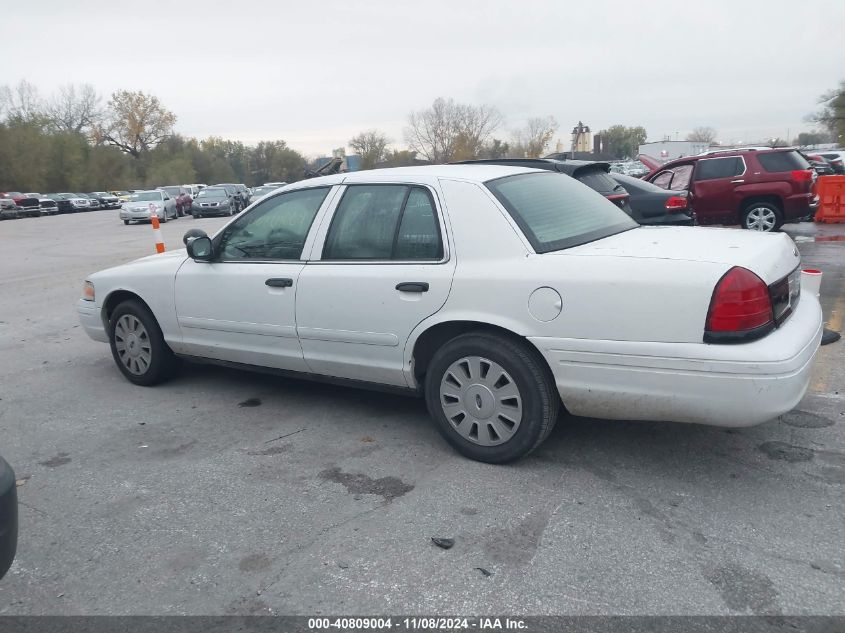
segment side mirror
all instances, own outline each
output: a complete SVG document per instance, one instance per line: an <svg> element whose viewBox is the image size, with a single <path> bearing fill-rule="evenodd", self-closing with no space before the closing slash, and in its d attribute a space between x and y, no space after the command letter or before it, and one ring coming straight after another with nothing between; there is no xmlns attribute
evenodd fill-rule
<svg viewBox="0 0 845 633"><path fill-rule="evenodd" d="M213 256L213 245L211 239L205 235L189 240L186 244L188 255L193 259L197 261L210 261Z"/></svg>

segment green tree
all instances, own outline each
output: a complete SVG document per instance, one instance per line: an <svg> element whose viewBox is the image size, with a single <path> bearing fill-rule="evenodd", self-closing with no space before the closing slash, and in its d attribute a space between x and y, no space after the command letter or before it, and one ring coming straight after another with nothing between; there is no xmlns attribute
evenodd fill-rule
<svg viewBox="0 0 845 633"><path fill-rule="evenodd" d="M617 124L612 126L601 132L603 143L606 153L610 154L613 158L623 159L635 157L639 150L639 146L645 142L647 138L647 132L642 126L632 127Z"/></svg>

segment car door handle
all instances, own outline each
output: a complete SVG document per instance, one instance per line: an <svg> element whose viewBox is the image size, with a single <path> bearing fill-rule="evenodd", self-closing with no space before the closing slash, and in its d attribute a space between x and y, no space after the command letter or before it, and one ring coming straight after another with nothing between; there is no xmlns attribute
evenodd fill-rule
<svg viewBox="0 0 845 633"><path fill-rule="evenodd" d="M292 287L294 281L290 278L270 278L265 281L265 284L270 287L279 288Z"/></svg>
<svg viewBox="0 0 845 633"><path fill-rule="evenodd" d="M396 285L396 290L407 292L426 292L429 290L429 286L428 282L403 282Z"/></svg>
<svg viewBox="0 0 845 633"><path fill-rule="evenodd" d="M738 183L743 183L745 182L744 179L735 179L737 180L733 180L729 181L733 184Z"/></svg>

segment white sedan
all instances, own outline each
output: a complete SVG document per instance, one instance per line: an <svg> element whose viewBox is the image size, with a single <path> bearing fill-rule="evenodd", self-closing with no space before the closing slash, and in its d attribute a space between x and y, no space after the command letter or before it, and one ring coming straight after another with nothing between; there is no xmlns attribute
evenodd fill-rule
<svg viewBox="0 0 845 633"><path fill-rule="evenodd" d="M518 167L482 165L449 165L368 171L324 177L288 185L259 200L210 238L194 228L186 249L155 255L90 275L77 308L83 327L93 339L109 343L118 368L135 385L153 385L170 377L182 357L366 386L388 387L423 395L436 426L455 449L474 459L500 464L526 455L549 435L562 408L575 415L615 419L677 421L729 426L755 425L791 410L804 396L822 332L821 308L815 293L800 290L799 254L789 236L715 228L641 227L597 192L564 175Z"/></svg>
<svg viewBox="0 0 845 633"><path fill-rule="evenodd" d="M178 215L176 205L176 200L163 190L149 190L147 191L138 191L131 193L126 201L122 204L119 214L120 219L127 225L131 222L145 221L149 222L154 213L163 224L169 219L176 219Z"/></svg>

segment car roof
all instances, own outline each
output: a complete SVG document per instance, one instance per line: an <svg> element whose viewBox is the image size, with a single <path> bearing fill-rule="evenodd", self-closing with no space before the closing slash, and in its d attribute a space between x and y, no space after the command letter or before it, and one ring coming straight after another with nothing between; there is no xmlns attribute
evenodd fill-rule
<svg viewBox="0 0 845 633"><path fill-rule="evenodd" d="M536 172L540 170L505 165L485 164L449 164L445 165L428 165L378 169L343 173L296 182L297 185L316 183L366 182L382 179L390 180L409 179L426 179L447 178L482 183L499 178L515 174Z"/></svg>

